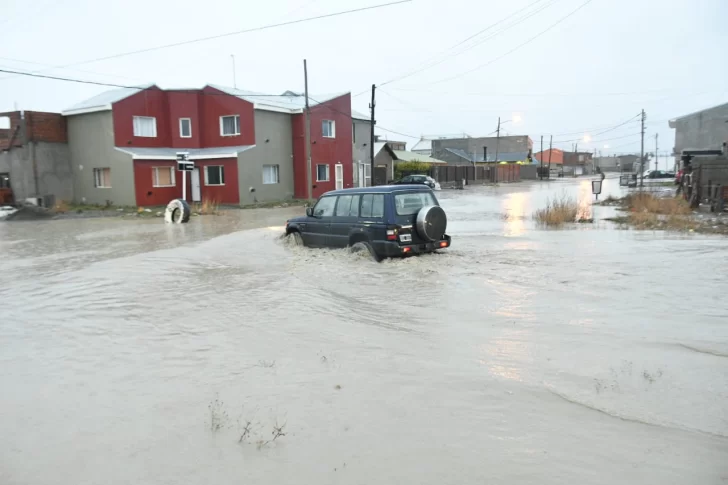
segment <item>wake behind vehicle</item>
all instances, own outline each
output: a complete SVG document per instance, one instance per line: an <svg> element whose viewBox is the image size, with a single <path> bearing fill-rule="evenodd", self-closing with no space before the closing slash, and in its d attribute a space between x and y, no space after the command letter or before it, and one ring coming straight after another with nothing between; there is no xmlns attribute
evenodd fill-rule
<svg viewBox="0 0 728 485"><path fill-rule="evenodd" d="M368 251L376 261L386 257L397 257L430 252L449 247L452 239L446 234L447 218L432 190L424 185L393 185L339 190L324 193L314 206L306 208L306 216L289 219L286 224L286 235L294 238L300 244L311 247L350 248L356 251Z"/></svg>

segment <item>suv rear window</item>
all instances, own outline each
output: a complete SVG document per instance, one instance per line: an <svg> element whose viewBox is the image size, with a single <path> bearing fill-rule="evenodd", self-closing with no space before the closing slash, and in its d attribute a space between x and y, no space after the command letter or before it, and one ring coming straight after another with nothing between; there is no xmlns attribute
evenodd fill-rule
<svg viewBox="0 0 728 485"><path fill-rule="evenodd" d="M437 204L431 192L417 192L397 194L394 196L397 215L412 215L418 212L423 207Z"/></svg>

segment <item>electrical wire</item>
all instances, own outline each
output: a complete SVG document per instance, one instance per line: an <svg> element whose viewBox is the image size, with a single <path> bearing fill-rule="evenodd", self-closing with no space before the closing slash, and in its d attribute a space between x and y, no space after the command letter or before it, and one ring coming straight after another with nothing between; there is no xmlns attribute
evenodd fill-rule
<svg viewBox="0 0 728 485"><path fill-rule="evenodd" d="M575 14L594 0L587 0L568 14L557 21L544 30L503 54L489 61L474 68L459 74L430 83L428 84L438 84L456 79L488 66L509 55L545 34Z"/></svg>
<svg viewBox="0 0 728 485"><path fill-rule="evenodd" d="M415 139L419 139L420 137L400 132L387 128L375 123L375 127L384 131ZM339 110L330 106L326 106L326 108L343 115L353 120L354 119L352 115ZM307 98L319 104L322 104L322 102L316 100L309 95Z"/></svg>

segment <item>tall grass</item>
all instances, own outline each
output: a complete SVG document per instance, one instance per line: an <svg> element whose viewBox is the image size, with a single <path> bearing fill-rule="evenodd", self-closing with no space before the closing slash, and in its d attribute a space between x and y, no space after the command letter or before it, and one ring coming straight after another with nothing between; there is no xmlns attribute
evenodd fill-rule
<svg viewBox="0 0 728 485"><path fill-rule="evenodd" d="M555 227L560 226L566 223L571 223L576 222L579 211L579 205L577 201L563 194L562 196L548 200L545 208L538 210L534 213L534 217L538 224Z"/></svg>
<svg viewBox="0 0 728 485"><path fill-rule="evenodd" d="M687 215L692 212L687 202L681 198L669 197L671 198L659 197L650 193L642 192L631 194L625 197L625 201L626 205L631 212L644 212L663 215Z"/></svg>
<svg viewBox="0 0 728 485"><path fill-rule="evenodd" d="M219 207L220 205L218 201L214 199L203 199L202 202L195 203L193 207L193 212L197 213L201 215L220 215Z"/></svg>

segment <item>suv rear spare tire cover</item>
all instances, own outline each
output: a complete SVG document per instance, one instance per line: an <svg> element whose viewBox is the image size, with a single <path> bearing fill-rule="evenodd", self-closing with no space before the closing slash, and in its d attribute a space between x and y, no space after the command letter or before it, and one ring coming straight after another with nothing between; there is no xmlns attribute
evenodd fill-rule
<svg viewBox="0 0 728 485"><path fill-rule="evenodd" d="M445 233L447 224L447 218L443 209L438 206L427 206L420 209L416 218L416 225L417 231L422 238L428 241L435 241L440 240Z"/></svg>

